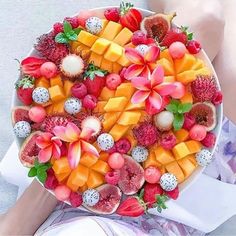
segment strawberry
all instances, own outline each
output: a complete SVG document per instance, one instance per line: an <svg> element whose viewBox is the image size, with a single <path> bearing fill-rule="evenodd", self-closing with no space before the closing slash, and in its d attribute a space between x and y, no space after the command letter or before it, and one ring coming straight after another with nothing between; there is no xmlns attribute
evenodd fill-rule
<svg viewBox="0 0 236 236"><path fill-rule="evenodd" d="M26 76L16 82L15 87L17 91L17 96L20 101L25 105L31 105L33 101L32 98L32 94L34 87L34 78L33 78L29 76Z"/></svg>
<svg viewBox="0 0 236 236"><path fill-rule="evenodd" d="M186 45L188 41L192 39L193 35L192 33L188 33L187 30L189 28L185 27L180 27L182 28L173 28L169 30L163 39L161 43L161 46L165 46L168 47L174 42L181 42Z"/></svg>
<svg viewBox="0 0 236 236"><path fill-rule="evenodd" d="M159 186L161 185L155 184L146 183L144 186L144 194L143 198L145 203L147 203L149 207L152 207L155 202L156 204L156 196L159 195L163 194L163 189Z"/></svg>
<svg viewBox="0 0 236 236"><path fill-rule="evenodd" d="M43 63L48 62L44 59L43 59L35 57L28 57L21 61L20 67L21 65L21 70L22 74L31 76L35 78L37 78L41 77L41 75L40 68Z"/></svg>
<svg viewBox="0 0 236 236"><path fill-rule="evenodd" d="M97 67L90 63L84 74L84 82L83 82L87 89L87 93L96 97L100 97L99 96L102 90L106 83L105 76L107 73L108 72Z"/></svg>
<svg viewBox="0 0 236 236"><path fill-rule="evenodd" d="M178 185L174 190L170 191L165 191L165 194L170 198L176 200L178 198L179 194L179 190Z"/></svg>
<svg viewBox="0 0 236 236"><path fill-rule="evenodd" d="M137 197L131 197L129 198L128 198L121 203L116 212L118 214L124 216L137 217L143 215L145 212L146 208L145 204L142 200Z"/></svg>
<svg viewBox="0 0 236 236"><path fill-rule="evenodd" d="M142 16L139 10L133 8L133 4L129 3L125 3L123 1L120 5L120 22L123 27L127 27L128 28L132 31L136 31L140 29L140 24L142 20Z"/></svg>

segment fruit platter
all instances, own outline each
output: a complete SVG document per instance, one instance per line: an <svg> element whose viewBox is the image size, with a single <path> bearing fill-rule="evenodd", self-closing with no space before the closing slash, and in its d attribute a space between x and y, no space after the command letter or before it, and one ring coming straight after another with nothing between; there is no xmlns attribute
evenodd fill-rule
<svg viewBox="0 0 236 236"><path fill-rule="evenodd" d="M109 7L82 11L72 17L67 17L61 22L56 22L50 31L38 37L31 52L20 63L20 75L15 84L12 113L13 129L20 149L19 158L24 168L28 168L28 177L34 177L60 201L66 202L74 207L82 207L98 214L111 214L116 213L123 216L137 217L147 212L149 208L155 208L159 212L166 208L166 201L177 199L180 193L190 185L211 161L220 132L222 116L222 95L217 77L210 62L193 33L183 26L179 27L173 23L177 13L162 14L136 8L131 4L122 2L119 7Z"/></svg>

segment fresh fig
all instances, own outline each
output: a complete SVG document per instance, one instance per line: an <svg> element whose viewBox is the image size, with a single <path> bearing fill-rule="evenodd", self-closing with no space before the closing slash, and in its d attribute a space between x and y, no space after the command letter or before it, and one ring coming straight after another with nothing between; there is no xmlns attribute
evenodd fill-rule
<svg viewBox="0 0 236 236"><path fill-rule="evenodd" d="M190 112L190 114L194 116L197 124L203 125L207 127L207 131L210 131L214 129L216 125L217 121L216 120L216 109L214 105L212 103L208 102L204 102L202 103L195 103L192 108Z"/></svg>
<svg viewBox="0 0 236 236"><path fill-rule="evenodd" d="M35 132L34 132L26 139L22 145L19 153L19 157L22 164L27 167L32 167L34 164L34 162L38 155L40 149L39 148L36 144L36 138L43 132L37 131Z"/></svg>
<svg viewBox="0 0 236 236"><path fill-rule="evenodd" d="M122 194L121 190L116 186L109 184L105 184L96 188L97 189L100 195L100 197L98 203L92 207L89 207L86 205L83 206L87 208L87 209L95 213L100 214L113 214L117 209L120 203Z"/></svg>
<svg viewBox="0 0 236 236"><path fill-rule="evenodd" d="M133 158L127 155L123 155L125 161L124 165L120 170L120 179L118 183L118 185L124 194L128 195L132 195L138 192L141 188L144 183L144 170L141 165L136 162Z"/></svg>
<svg viewBox="0 0 236 236"><path fill-rule="evenodd" d="M169 14L169 15L159 13L148 17L145 17L142 21L140 27L142 31L146 33L148 37L151 37L155 39L159 42L161 42L164 37L169 29L170 29L172 20L176 15L176 13Z"/></svg>
<svg viewBox="0 0 236 236"><path fill-rule="evenodd" d="M13 125L19 121L24 121L31 122L30 118L29 117L29 113L28 115L30 108L31 107L25 106L17 106L12 109L12 121Z"/></svg>

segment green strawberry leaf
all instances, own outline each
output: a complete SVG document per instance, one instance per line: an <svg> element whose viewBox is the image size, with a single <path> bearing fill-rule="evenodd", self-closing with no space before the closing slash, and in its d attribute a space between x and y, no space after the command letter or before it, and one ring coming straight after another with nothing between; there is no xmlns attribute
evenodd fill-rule
<svg viewBox="0 0 236 236"><path fill-rule="evenodd" d="M65 34L67 34L67 33L72 31L73 30L71 25L68 21L64 21L63 24L63 29Z"/></svg>
<svg viewBox="0 0 236 236"><path fill-rule="evenodd" d="M77 34L77 35L81 32L82 28L76 28L72 30Z"/></svg>
<svg viewBox="0 0 236 236"><path fill-rule="evenodd" d="M78 36L77 35L72 29L70 32L65 33L66 37L70 40L72 41L76 41Z"/></svg>
<svg viewBox="0 0 236 236"><path fill-rule="evenodd" d="M92 63L90 63L87 68L83 75L84 79L88 78L92 80L96 77L94 76L98 76L103 77L108 73L108 71L100 69L100 68L96 66Z"/></svg>
<svg viewBox="0 0 236 236"><path fill-rule="evenodd" d="M37 169L34 167L30 168L30 169L28 173L28 177L35 177L37 174Z"/></svg>
<svg viewBox="0 0 236 236"><path fill-rule="evenodd" d="M189 34L188 32L187 37L189 41L193 39L193 32L190 33Z"/></svg>
<svg viewBox="0 0 236 236"><path fill-rule="evenodd" d="M58 33L55 38L55 42L60 43L68 43L69 41L65 33Z"/></svg>
<svg viewBox="0 0 236 236"><path fill-rule="evenodd" d="M156 195L156 204L154 206L160 214L163 209L167 209L167 206L165 204L168 199L168 198L165 194L163 195Z"/></svg>
<svg viewBox="0 0 236 236"><path fill-rule="evenodd" d="M180 113L176 113L175 115L174 113L174 119L173 126L176 131L182 128L184 121L184 115Z"/></svg>
<svg viewBox="0 0 236 236"><path fill-rule="evenodd" d="M144 193L144 189L141 189L139 194L139 198L142 199L143 199Z"/></svg>

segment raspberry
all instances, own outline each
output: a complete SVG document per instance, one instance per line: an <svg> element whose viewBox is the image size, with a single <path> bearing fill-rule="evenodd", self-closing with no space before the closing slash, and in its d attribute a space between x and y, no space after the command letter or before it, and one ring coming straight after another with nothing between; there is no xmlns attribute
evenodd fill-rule
<svg viewBox="0 0 236 236"><path fill-rule="evenodd" d="M120 177L120 172L118 171L110 171L112 172L107 172L105 176L105 179L107 183L113 185L117 185L119 181Z"/></svg>
<svg viewBox="0 0 236 236"><path fill-rule="evenodd" d="M187 130L190 130L196 122L194 116L189 113L185 113L184 116L184 121L183 128Z"/></svg>
<svg viewBox="0 0 236 236"><path fill-rule="evenodd" d="M60 33L64 31L63 28L63 24L59 22L57 22L53 25L53 29L55 33L56 34Z"/></svg>
<svg viewBox="0 0 236 236"><path fill-rule="evenodd" d="M163 189L159 186L161 185L155 184L151 184L146 182L144 186L144 194L143 198L144 202L148 204L148 207L152 207L153 204L156 203L156 195L160 195L163 194Z"/></svg>
<svg viewBox="0 0 236 236"><path fill-rule="evenodd" d="M110 9L106 9L104 12L104 15L106 19L111 21L118 22L120 20L120 16L119 9L117 8L108 8Z"/></svg>
<svg viewBox="0 0 236 236"><path fill-rule="evenodd" d="M223 95L221 91L216 91L214 95L213 96L212 100L211 100L214 105L218 105L222 103L223 99Z"/></svg>
<svg viewBox="0 0 236 236"><path fill-rule="evenodd" d="M97 103L97 98L93 95L89 95L89 94L85 96L82 101L83 107L86 109L94 109L96 107Z"/></svg>
<svg viewBox="0 0 236 236"><path fill-rule="evenodd" d="M110 154L115 153L113 152L117 152L117 150L116 145L113 145L112 148L108 149L106 152Z"/></svg>
<svg viewBox="0 0 236 236"><path fill-rule="evenodd" d="M114 146L116 147L117 152L122 153L120 154L124 154L128 153L129 149L130 151L131 145L130 141L126 138L123 138L121 139L116 142Z"/></svg>
<svg viewBox="0 0 236 236"><path fill-rule="evenodd" d="M192 40L188 42L187 47L188 50L190 54L196 54L201 50L201 46L199 42L195 40Z"/></svg>
<svg viewBox="0 0 236 236"><path fill-rule="evenodd" d="M206 136L201 142L204 146L208 148L212 148L215 144L216 140L216 137L214 133L210 132L209 131L206 135Z"/></svg>
<svg viewBox="0 0 236 236"><path fill-rule="evenodd" d="M69 22L71 24L72 28L76 28L79 27L79 22L78 17L67 17L63 20Z"/></svg>
<svg viewBox="0 0 236 236"><path fill-rule="evenodd" d="M84 98L87 93L87 89L85 85L82 83L76 83L72 86L71 91L72 95L77 98L82 99L80 98Z"/></svg>
<svg viewBox="0 0 236 236"><path fill-rule="evenodd" d="M211 101L213 97L217 90L217 89L214 77L212 76L207 76L199 75L196 80L191 83L191 87L192 93L196 101L203 102L207 101Z"/></svg>
<svg viewBox="0 0 236 236"><path fill-rule="evenodd" d="M174 190L170 191L166 191L165 194L170 198L176 200L178 198L179 194L179 190L178 185Z"/></svg>
<svg viewBox="0 0 236 236"><path fill-rule="evenodd" d="M131 40L131 41L134 45L145 44L147 43L147 36L143 31L139 30L134 32L132 37Z"/></svg>
<svg viewBox="0 0 236 236"><path fill-rule="evenodd" d="M71 192L70 197L69 195L69 200L71 204L71 206L75 208L81 206L83 202L82 195L82 194L74 192Z"/></svg>
<svg viewBox="0 0 236 236"><path fill-rule="evenodd" d="M49 169L47 172L47 178L44 184L45 188L52 190L54 190L58 185L58 180L56 178L52 169Z"/></svg>
<svg viewBox="0 0 236 236"><path fill-rule="evenodd" d="M42 56L58 65L59 65L61 61L65 56L69 54L69 50L67 45L65 44L56 43L54 39L55 35L54 31L53 33L45 34L42 35L38 38L37 43L35 46L35 48Z"/></svg>
<svg viewBox="0 0 236 236"><path fill-rule="evenodd" d="M150 123L146 122L144 122L138 127L133 129L133 133L139 144L145 147L149 146L157 142L158 138L159 135L156 127Z"/></svg>
<svg viewBox="0 0 236 236"><path fill-rule="evenodd" d="M165 149L168 149L169 150L173 148L176 144L176 138L174 134L170 132L165 132L167 133L163 133L161 137L160 145Z"/></svg>

